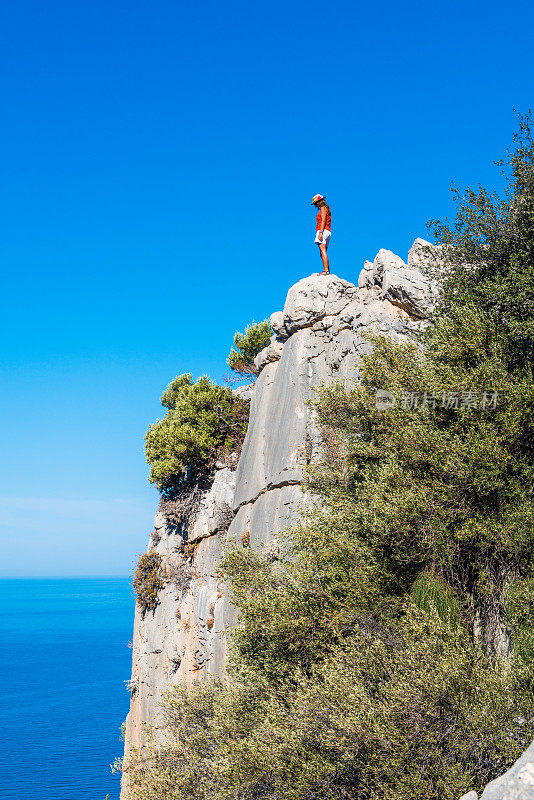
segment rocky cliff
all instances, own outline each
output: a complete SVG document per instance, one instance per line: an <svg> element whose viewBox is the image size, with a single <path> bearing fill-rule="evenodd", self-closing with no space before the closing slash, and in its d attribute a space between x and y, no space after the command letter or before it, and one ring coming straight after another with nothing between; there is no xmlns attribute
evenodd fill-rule
<svg viewBox="0 0 534 800"><path fill-rule="evenodd" d="M400 341L425 325L432 306L432 290L422 268L437 255L437 249L418 238L408 254L407 264L387 249L379 252L373 262L365 262L357 286L334 275L303 278L289 290L284 308L270 316L274 334L269 345L255 359L260 374L255 384L236 391L251 398L249 428L235 469L221 464L205 487L196 490L187 515L177 515L164 506L157 514L148 549L161 554L167 578L155 609L144 614L137 607L134 626L130 711L127 718L125 750L143 743L143 724L159 725L158 705L164 691L177 682L188 686L210 674L223 674L227 651L227 634L236 621L226 585L216 575L225 542L249 543L252 548L262 547L291 525L305 501L300 485L305 464L314 456L320 441L308 400L319 384L338 379L348 382L359 380L359 359L369 348L366 331L380 332Z"/></svg>
<svg viewBox="0 0 534 800"><path fill-rule="evenodd" d="M373 263L366 261L357 286L335 276L310 276L290 288L284 308L270 317L274 333L270 345L255 358L260 375L254 385L236 391L252 398L248 431L236 469L224 467L217 469L210 484L194 498L190 514L179 520L165 509L158 511L147 550L161 554L167 578L155 610L144 613L137 606L134 625L132 676L129 683L131 706L126 723L126 749L143 744L143 723L159 724L158 705L163 692L174 683L190 684L208 674L219 674L224 671L228 631L236 622L225 584L216 575L224 541L249 541L252 548L265 544L293 522L304 499L300 489L303 467L317 446L317 434L307 400L319 384L335 379L358 380L358 358L369 347L363 333L370 328L399 339L423 325L431 304L428 282L420 268L431 252L425 241L417 239L410 251L407 264L388 250L380 250Z"/></svg>

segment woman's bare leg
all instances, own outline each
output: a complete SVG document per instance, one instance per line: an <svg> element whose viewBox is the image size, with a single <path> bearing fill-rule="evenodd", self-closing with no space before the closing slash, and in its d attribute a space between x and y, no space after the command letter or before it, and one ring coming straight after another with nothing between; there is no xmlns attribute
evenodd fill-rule
<svg viewBox="0 0 534 800"><path fill-rule="evenodd" d="M318 245L323 264L323 273L318 274L329 274L329 262L327 252L328 242L324 243L318 243Z"/></svg>

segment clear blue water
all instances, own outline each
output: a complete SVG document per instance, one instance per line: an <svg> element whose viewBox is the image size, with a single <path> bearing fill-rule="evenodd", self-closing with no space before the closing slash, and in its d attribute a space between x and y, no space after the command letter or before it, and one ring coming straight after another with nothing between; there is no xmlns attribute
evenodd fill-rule
<svg viewBox="0 0 534 800"><path fill-rule="evenodd" d="M107 793L114 800L120 795L119 777L110 773L110 765L122 752L120 727L128 711L129 697L123 684L131 672L131 650L126 646L132 635L134 602L128 578L107 579L0 579L0 796L17 800L104 800Z"/></svg>

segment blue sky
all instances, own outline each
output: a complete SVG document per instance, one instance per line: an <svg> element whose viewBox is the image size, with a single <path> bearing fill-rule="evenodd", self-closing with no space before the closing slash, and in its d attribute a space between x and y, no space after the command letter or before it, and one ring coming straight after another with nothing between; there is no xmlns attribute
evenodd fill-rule
<svg viewBox="0 0 534 800"><path fill-rule="evenodd" d="M415 236L426 236L425 220L451 214L449 183L500 185L493 162L510 142L516 125L513 110L534 106L534 7L528 2L331 2L154 2L4 0L2 7L2 220L1 256L0 521L3 575L128 574L145 546L157 500L143 457L143 431L160 413L159 396L174 375L187 371L223 380L234 331L281 308L289 285L321 267L313 240L314 214L308 202L317 191L327 195L333 210L332 271L354 282L364 260L385 246L404 257Z"/></svg>

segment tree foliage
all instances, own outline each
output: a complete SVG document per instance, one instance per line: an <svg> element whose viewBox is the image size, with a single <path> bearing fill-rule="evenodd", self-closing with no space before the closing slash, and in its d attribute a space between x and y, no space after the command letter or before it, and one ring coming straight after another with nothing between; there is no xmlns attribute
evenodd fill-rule
<svg viewBox="0 0 534 800"><path fill-rule="evenodd" d="M461 314L453 313L437 322L424 351L377 338L373 355L366 358L363 384L348 393L343 386L332 385L324 389L318 407L321 421L346 442L348 456L340 467L339 502L352 503L353 524L382 563L388 564L395 592L403 593L425 568L448 582L464 599L471 623L477 625L489 655L508 655L510 635L505 609L507 588L531 569L534 547L533 465L530 445L534 414L533 382L525 375L507 373L498 333L479 310L464 308ZM329 469L324 476L318 468L311 484L316 493L326 493L332 478ZM388 390L396 403L386 411L376 409L376 387ZM481 408L484 392L492 397L497 392L496 407ZM442 397L458 397L458 408L442 406ZM411 409L405 398L417 397L420 405ZM476 406L461 402L476 397Z"/></svg>
<svg viewBox="0 0 534 800"><path fill-rule="evenodd" d="M244 376L249 375L253 376L258 373L253 363L257 354L269 344L273 332L268 319L258 323L254 322L247 326L244 333L237 331L234 336L234 345L231 349L228 357L227 362L231 369L238 374Z"/></svg>
<svg viewBox="0 0 534 800"><path fill-rule="evenodd" d="M514 137L514 144L507 152L505 158L498 162L507 181L506 191L502 197L479 186L477 189L453 189L456 198L457 214L452 224L433 220L429 223L437 240L442 243L446 257L445 265L437 270L442 284L442 311L446 312L454 307L475 306L489 315L501 328L506 348L507 362L518 367L527 363L531 365L534 353L534 141L532 116L530 112L519 116L519 127Z"/></svg>
<svg viewBox="0 0 534 800"><path fill-rule="evenodd" d="M145 439L145 449L147 461L151 466L149 480L155 483L164 496L170 496L189 477L200 470L209 470L213 462L222 455L240 448L246 431L248 416L248 402L234 396L230 389L219 386L204 375L193 382L191 374L185 374L173 379L161 397L162 405L168 409L165 416L149 427Z"/></svg>

